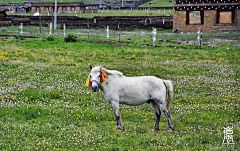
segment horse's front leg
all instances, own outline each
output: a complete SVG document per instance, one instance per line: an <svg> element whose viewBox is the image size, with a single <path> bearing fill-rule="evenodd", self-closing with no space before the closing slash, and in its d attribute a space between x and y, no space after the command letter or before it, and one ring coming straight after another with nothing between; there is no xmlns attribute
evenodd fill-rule
<svg viewBox="0 0 240 151"><path fill-rule="evenodd" d="M115 116L117 123L117 129L122 130L124 130L124 126L121 119L121 116L119 108L119 102L115 101L111 101L111 104L114 111Z"/></svg>

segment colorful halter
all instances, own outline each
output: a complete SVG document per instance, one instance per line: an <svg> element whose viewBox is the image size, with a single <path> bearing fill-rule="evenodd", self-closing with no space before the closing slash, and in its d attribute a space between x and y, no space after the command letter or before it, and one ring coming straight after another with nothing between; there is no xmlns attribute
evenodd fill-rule
<svg viewBox="0 0 240 151"><path fill-rule="evenodd" d="M102 71L99 71L100 75L100 80L101 84L105 82L106 78L106 77ZM86 81L85 86L89 87L93 87L92 86L90 78L90 75L89 75Z"/></svg>

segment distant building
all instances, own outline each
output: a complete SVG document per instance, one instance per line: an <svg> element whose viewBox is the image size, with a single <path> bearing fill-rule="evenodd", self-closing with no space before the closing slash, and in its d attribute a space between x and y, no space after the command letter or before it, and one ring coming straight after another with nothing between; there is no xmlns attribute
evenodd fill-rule
<svg viewBox="0 0 240 151"><path fill-rule="evenodd" d="M0 4L0 12L2 10L11 9L12 8L12 4Z"/></svg>
<svg viewBox="0 0 240 151"><path fill-rule="evenodd" d="M240 17L240 1L238 0L175 0L175 6L173 7L174 11L173 22L173 27L178 27L181 31L182 32L197 32L198 28L204 32L217 32L233 30L234 31L239 31L240 29L239 25Z"/></svg>
<svg viewBox="0 0 240 151"><path fill-rule="evenodd" d="M85 8L85 5L82 3L77 2L75 3L57 3L57 12L60 13L77 13L84 12ZM53 2L49 2L47 3L31 3L31 12L39 12L41 8L41 13L48 13L55 12L55 3Z"/></svg>
<svg viewBox="0 0 240 151"><path fill-rule="evenodd" d="M56 12L54 11L55 7L55 2L45 2L40 3L35 1L31 1L22 3L6 4L0 4L0 6L1 10L6 9L12 10L15 13L35 13L41 11L41 13L47 13ZM88 10L94 10L94 12L98 12L97 11L100 7L100 5L103 9L105 6L105 4L85 4L82 2L71 2L67 3L57 3L57 13L70 13L68 14L75 13L91 13L93 12ZM87 10L89 11L86 11Z"/></svg>

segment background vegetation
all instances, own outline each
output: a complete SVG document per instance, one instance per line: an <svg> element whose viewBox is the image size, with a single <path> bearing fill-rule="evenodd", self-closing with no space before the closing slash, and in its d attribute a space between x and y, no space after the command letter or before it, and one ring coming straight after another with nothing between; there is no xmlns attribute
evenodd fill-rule
<svg viewBox="0 0 240 151"><path fill-rule="evenodd" d="M119 47L118 39L92 38L78 38L78 42L72 43L66 43L63 38L55 38L52 42L45 39L25 40L2 39L0 45L0 68L1 72L0 95L0 150L43 150L47 149L54 150L132 150L238 150L239 146L240 132L239 81L240 77L239 64L239 48L234 47L235 43L220 43L215 48L203 46L200 50L199 46L189 45L180 45L164 42L155 47L148 45L140 45L134 41L149 42L151 38L131 38ZM168 132L166 119L162 113L159 132L152 131L155 121L155 115L151 105L145 104L136 107L121 105L121 114L126 131L116 131L116 124L114 115L110 105L105 100L103 94L99 92L99 109L98 105L98 94L85 87L85 81L89 73L89 64L100 65L108 69L119 70L127 76L138 76L153 75L163 79L172 80L174 87L174 98L171 110L172 122L177 129L171 133ZM223 131L226 126L233 127L233 135L234 145L223 145L224 135Z"/></svg>
<svg viewBox="0 0 240 151"><path fill-rule="evenodd" d="M118 39L119 41L119 35L120 37L120 41L124 41L145 44L152 45L152 30L134 29L136 30L130 31L126 31L120 24L119 26L119 30L112 30L110 27L109 33L109 37L112 39ZM170 40L174 42L182 41L186 41L185 44L188 41L196 41L197 37L197 33L193 33L173 34L173 29L164 29L158 28L157 31L156 37L157 41L157 45L158 43L160 44L165 43L162 41L168 41ZM226 32L222 33L216 32L218 33L202 33L202 41L204 42L208 42L207 45L211 43L213 47L217 43L236 42L240 41L240 33L238 32ZM67 29L66 31L66 35L71 34L77 35L78 37L87 38L88 36L91 38L106 38L107 34L106 28L103 28L107 26L105 25L104 24L102 29L90 29L92 28L87 29L81 28L71 29ZM49 35L50 29L49 27L41 27L41 33L39 33L39 27L29 26L23 26L23 36L33 36L45 38ZM11 26L7 27L4 27L0 28L0 35L11 35L20 36L20 30L19 26ZM51 34L57 37L63 37L64 33L64 31L60 29L60 25L57 25L57 29Z"/></svg>
<svg viewBox="0 0 240 151"><path fill-rule="evenodd" d="M174 6L174 0L152 0L146 3L144 3L138 7L170 7Z"/></svg>
<svg viewBox="0 0 240 151"><path fill-rule="evenodd" d="M174 5L174 1L172 0L151 0L153 1L149 0L139 0L141 1L134 2L134 1L130 3L131 5L131 3L134 4L134 3L140 6L141 7L170 7ZM63 3L66 2L77 2L92 3L96 3L96 1L93 0L57 0L58 3L63 2ZM25 2L25 0L0 0L0 3L21 3ZM121 4L121 1L113 0L107 0L106 1L102 1L103 3L110 4L108 3L117 4ZM41 0L41 2L55 2L55 0ZM124 4L129 4L129 3L130 2L124 2ZM34 1L39 2L39 0L31 0ZM98 2L100 3L100 1L101 0L97 1Z"/></svg>

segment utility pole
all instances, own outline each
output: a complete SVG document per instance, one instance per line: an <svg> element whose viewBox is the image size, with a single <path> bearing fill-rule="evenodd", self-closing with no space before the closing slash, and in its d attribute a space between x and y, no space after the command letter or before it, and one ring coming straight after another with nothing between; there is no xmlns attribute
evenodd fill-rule
<svg viewBox="0 0 240 151"><path fill-rule="evenodd" d="M52 25L54 21L53 18L53 5L52 7L53 2L51 2L51 13ZM54 32L54 27L53 29L53 34Z"/></svg>
<svg viewBox="0 0 240 151"><path fill-rule="evenodd" d="M57 0L55 0L55 10L54 23L54 29L56 29L57 23Z"/></svg>
<svg viewBox="0 0 240 151"><path fill-rule="evenodd" d="M39 32L41 35L41 0L39 0Z"/></svg>

